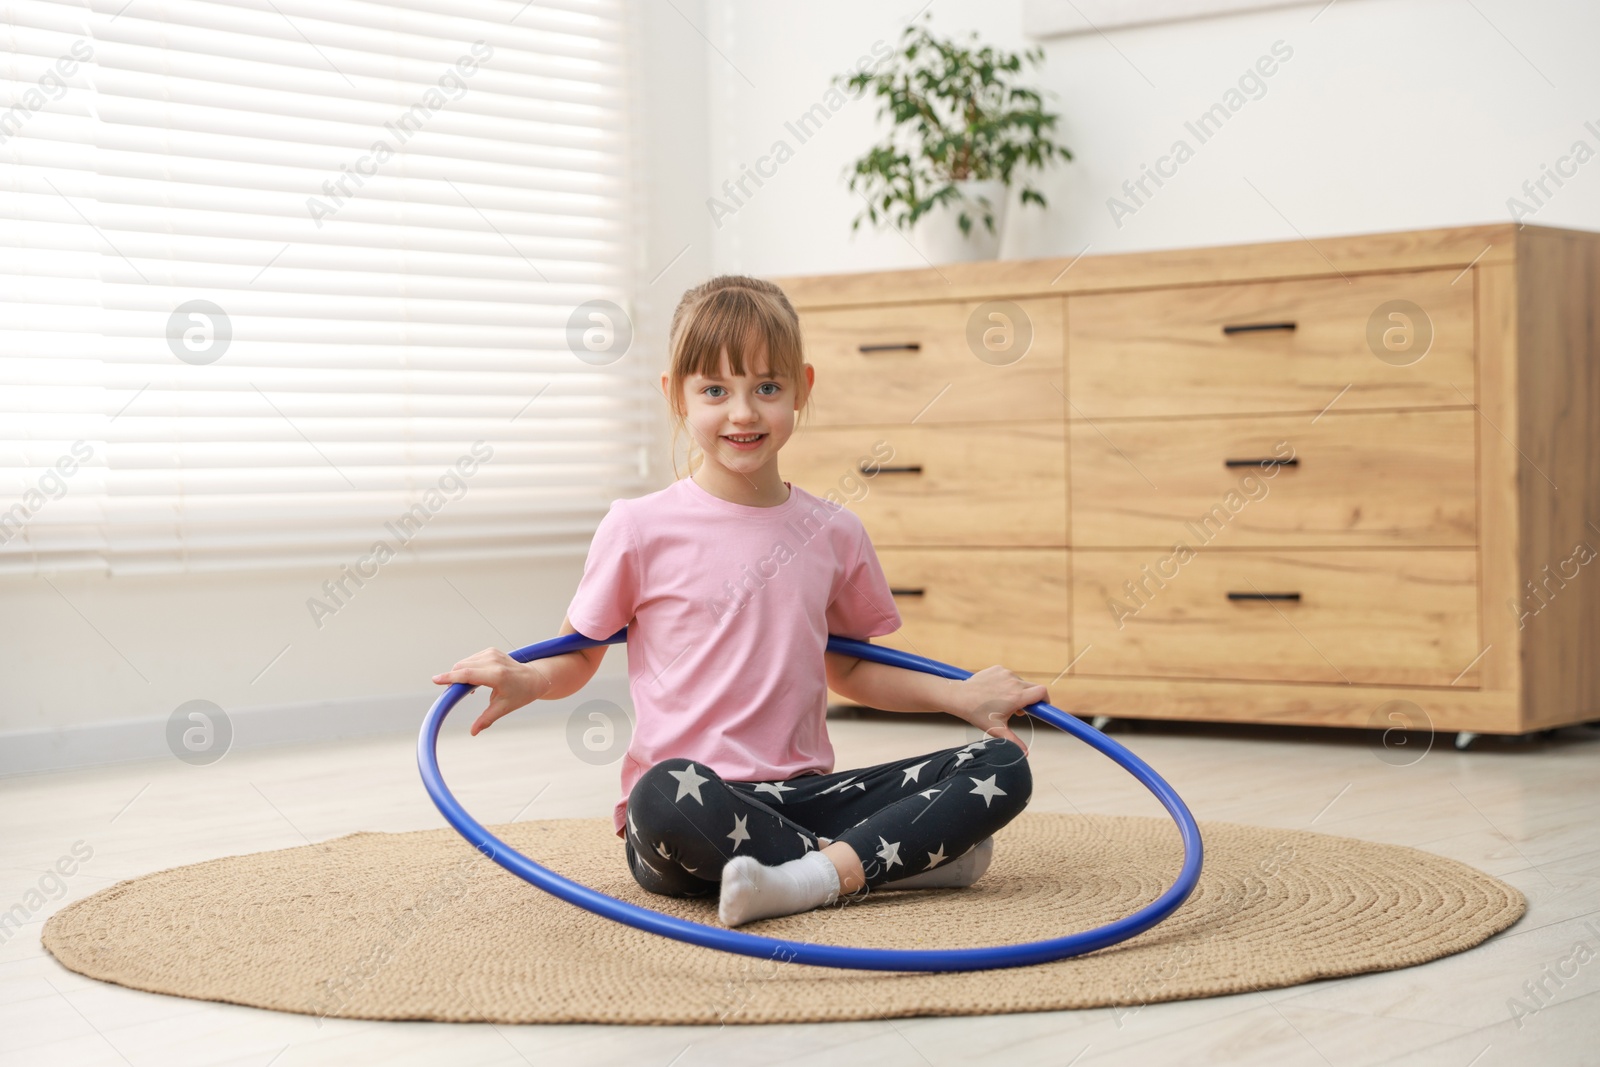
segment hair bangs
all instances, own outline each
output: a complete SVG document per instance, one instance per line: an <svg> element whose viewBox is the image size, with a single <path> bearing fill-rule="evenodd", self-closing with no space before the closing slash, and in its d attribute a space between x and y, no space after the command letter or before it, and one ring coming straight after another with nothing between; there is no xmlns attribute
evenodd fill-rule
<svg viewBox="0 0 1600 1067"><path fill-rule="evenodd" d="M676 360L681 378L697 375L715 377L723 375L723 351L727 353L728 373L736 377L745 375L783 377L792 382L803 377L803 356L797 323L777 304L760 292L731 286L708 295L685 326ZM764 348L765 358L757 358Z"/></svg>

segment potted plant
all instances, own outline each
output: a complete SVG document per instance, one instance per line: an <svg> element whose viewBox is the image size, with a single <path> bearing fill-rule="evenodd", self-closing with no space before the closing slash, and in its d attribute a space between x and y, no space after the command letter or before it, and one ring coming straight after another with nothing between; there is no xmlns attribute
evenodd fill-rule
<svg viewBox="0 0 1600 1067"><path fill-rule="evenodd" d="M1011 55L985 46L978 50L933 37L921 22L905 28L898 50L874 68L832 79L857 95L869 88L884 101L877 116L892 115L894 126L887 141L875 146L846 170L849 188L866 200L865 209L852 221L853 234L864 219L881 228L886 222L903 231L916 227L923 252L936 262L996 258L1013 173L1018 166L1042 169L1057 157L1072 160L1072 153L1049 138L1059 116L1043 110L1040 93L1014 83L1025 59L1036 66L1043 61L1042 48ZM1020 201L1046 206L1044 195L1024 182Z"/></svg>

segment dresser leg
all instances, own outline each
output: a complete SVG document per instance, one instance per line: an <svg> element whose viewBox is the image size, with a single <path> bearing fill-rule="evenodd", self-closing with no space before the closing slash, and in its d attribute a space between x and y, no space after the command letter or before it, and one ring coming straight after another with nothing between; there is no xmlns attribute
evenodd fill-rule
<svg viewBox="0 0 1600 1067"><path fill-rule="evenodd" d="M1468 750L1474 741L1478 738L1479 734L1468 731L1462 731L1457 733L1454 744L1456 749L1462 751Z"/></svg>
<svg viewBox="0 0 1600 1067"><path fill-rule="evenodd" d="M1109 715L1094 715L1091 720L1091 724L1093 728L1104 733L1113 720Z"/></svg>

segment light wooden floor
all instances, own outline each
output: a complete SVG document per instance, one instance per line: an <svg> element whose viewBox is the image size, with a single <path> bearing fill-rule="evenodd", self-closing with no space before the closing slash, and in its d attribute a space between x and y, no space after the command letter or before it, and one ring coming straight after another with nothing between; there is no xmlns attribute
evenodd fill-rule
<svg viewBox="0 0 1600 1067"><path fill-rule="evenodd" d="M1129 1015L1108 1010L767 1027L497 1026L339 1021L147 994L86 979L61 968L38 944L47 913L125 877L224 855L285 847L365 830L411 830L444 825L419 784L410 736L234 752L208 768L166 761L0 781L5 830L0 850L0 907L11 907L78 840L94 850L64 894L0 947L0 1063L53 1065L332 1064L716 1064L720 1063L930 1065L1004 1061L1011 1066L1124 1063L1361 1065L1385 1063L1470 1066L1600 1064L1600 731L1572 728L1552 742L1457 754L1443 736L1420 762L1406 767L1383 762L1363 736L1314 732L1288 734L1217 728L1139 728L1119 735L1174 783L1201 819L1300 828L1410 845L1469 862L1514 884L1530 897L1529 913L1513 927L1475 950L1415 968L1254 994L1150 1005ZM462 800L484 823L529 818L605 816L616 796L617 768L590 768L566 752L563 720L553 715L500 726L473 740L456 721L441 744L443 766ZM1034 810L1158 814L1156 803L1118 769L1062 734L1040 735L1033 742ZM842 769L963 742L965 727L947 718L845 715L830 722ZM1552 994L1537 1012L1514 1022L1510 1003L1541 977ZM1581 941L1589 946L1558 984L1550 977Z"/></svg>

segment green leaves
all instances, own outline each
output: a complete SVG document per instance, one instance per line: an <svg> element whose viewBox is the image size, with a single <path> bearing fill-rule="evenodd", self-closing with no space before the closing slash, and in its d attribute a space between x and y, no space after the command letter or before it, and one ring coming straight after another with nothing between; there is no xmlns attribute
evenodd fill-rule
<svg viewBox="0 0 1600 1067"><path fill-rule="evenodd" d="M900 50L875 69L832 80L858 96L870 89L881 101L878 118L889 117L894 124L887 141L875 146L846 170L849 188L863 197L867 205L851 224L854 233L865 219L880 227L888 222L905 231L936 206L962 200L954 181L969 179L1001 179L1009 189L1016 168L1042 169L1058 158L1072 160L1071 152L1049 139L1059 117L1044 110L1040 93L1011 83L1026 61L1036 66L1044 60L1042 48L1018 54L1001 53L986 45L976 50L931 36L924 24L912 23L902 33ZM982 202L970 205L993 233L993 205ZM1044 195L1024 182L1020 201L1046 206ZM970 233L973 222L964 205L957 220L964 234Z"/></svg>

